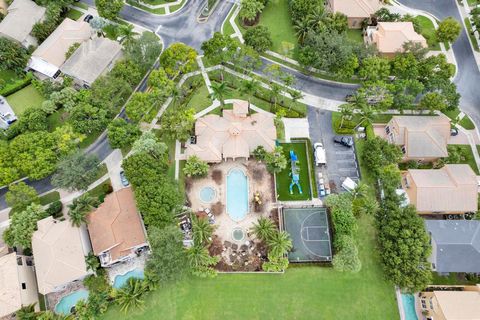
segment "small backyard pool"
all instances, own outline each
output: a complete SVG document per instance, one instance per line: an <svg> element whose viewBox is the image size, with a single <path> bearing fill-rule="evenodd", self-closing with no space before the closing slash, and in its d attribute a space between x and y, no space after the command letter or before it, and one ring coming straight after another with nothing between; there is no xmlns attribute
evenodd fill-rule
<svg viewBox="0 0 480 320"><path fill-rule="evenodd" d="M88 291L83 289L80 290L76 291L75 291L61 298L61 299L56 305L54 309L55 313L60 314L68 315L72 313L72 310L78 301L83 300L87 300L89 295Z"/></svg>
<svg viewBox="0 0 480 320"><path fill-rule="evenodd" d="M415 305L415 299L413 295L409 294L401 294L402 302L402 304L405 316L405 320L418 320L418 318L416 314Z"/></svg>
<svg viewBox="0 0 480 320"><path fill-rule="evenodd" d="M215 190L211 187L208 186L203 188L200 191L200 198L202 202L208 203L212 202L214 199L216 194Z"/></svg>
<svg viewBox="0 0 480 320"><path fill-rule="evenodd" d="M116 275L114 281L113 286L116 290L121 288L127 283L128 279L133 278L140 279L144 279L144 271L140 269L134 269L122 275Z"/></svg>
<svg viewBox="0 0 480 320"><path fill-rule="evenodd" d="M226 210L231 219L237 222L243 220L247 214L249 205L248 200L248 179L244 172L239 168L235 168L230 170L227 176L226 195Z"/></svg>

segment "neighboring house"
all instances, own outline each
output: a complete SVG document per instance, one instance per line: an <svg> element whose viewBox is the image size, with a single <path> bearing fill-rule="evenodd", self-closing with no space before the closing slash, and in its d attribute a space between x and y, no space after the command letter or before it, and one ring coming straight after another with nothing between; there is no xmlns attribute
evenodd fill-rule
<svg viewBox="0 0 480 320"><path fill-rule="evenodd" d="M477 211L478 185L476 175L468 164L448 164L440 169L410 169L402 175L402 185L407 194L409 202L416 207L418 214L461 214Z"/></svg>
<svg viewBox="0 0 480 320"><path fill-rule="evenodd" d="M134 194L131 188L124 188L107 196L102 204L87 216L88 228L93 248L95 255L99 257L102 267L109 267L117 263L128 260L137 255L137 253L148 246L143 223L135 204Z"/></svg>
<svg viewBox="0 0 480 320"><path fill-rule="evenodd" d="M24 306L35 304L36 311L39 311L38 300L38 294L33 263L33 258L20 255L18 255L14 252L0 257L0 318L5 317L15 312Z"/></svg>
<svg viewBox="0 0 480 320"><path fill-rule="evenodd" d="M18 42L23 46L27 48L31 45L37 45L37 40L30 34L34 25L38 22L42 21L45 15L46 8L39 6L30 0L15 0L8 8L8 12L4 19L0 23L0 37L5 37Z"/></svg>
<svg viewBox="0 0 480 320"><path fill-rule="evenodd" d="M430 259L432 266L432 270L442 274L453 272L480 273L480 220L425 220L426 227L431 239L432 251Z"/></svg>
<svg viewBox="0 0 480 320"><path fill-rule="evenodd" d="M366 43L375 45L380 54L387 57L392 57L396 54L404 51L404 43L411 42L420 44L423 48L427 48L428 46L426 39L421 35L415 32L414 27L412 22L379 22L376 26L368 27L366 31L365 41Z"/></svg>
<svg viewBox="0 0 480 320"><path fill-rule="evenodd" d="M106 73L112 69L115 63L122 55L122 48L121 44L115 41L105 38L96 37L83 43L65 63L61 68L61 71L65 74L73 78L76 84L84 87L88 87L100 76Z"/></svg>
<svg viewBox="0 0 480 320"><path fill-rule="evenodd" d="M190 144L187 144L185 153L187 158L194 155L207 162L221 162L221 160L243 158L248 159L251 153L259 146L263 146L267 152L271 152L275 148L276 138L276 129L274 123L274 116L269 113L265 113L261 112L248 115L249 107L247 101L234 102L232 110L223 110L223 116L213 115L207 115L198 119L195 124L195 132L196 136Z"/></svg>
<svg viewBox="0 0 480 320"><path fill-rule="evenodd" d="M91 250L87 232L84 228L73 227L70 221L59 221L50 216L37 222L38 230L34 232L32 239L32 249L35 260L37 279L39 292L44 295L54 292L63 290L68 283L81 280L93 272L87 270L85 261L85 257Z"/></svg>
<svg viewBox="0 0 480 320"><path fill-rule="evenodd" d="M17 120L17 118L14 112L6 99L2 96L0 96L0 129L7 129L11 124Z"/></svg>
<svg viewBox="0 0 480 320"><path fill-rule="evenodd" d="M362 28L362 24L364 20L370 21L370 18L380 9L382 5L381 1L377 0L326 0L326 4L328 9L332 12L336 12L341 13L347 16L349 28L356 29Z"/></svg>
<svg viewBox="0 0 480 320"><path fill-rule="evenodd" d="M449 290L437 290L421 292L420 296L417 300L417 307L425 317L420 318L418 319L437 320L480 320L480 284L467 286L454 286L449 288ZM444 288L448 286L435 286Z"/></svg>
<svg viewBox="0 0 480 320"><path fill-rule="evenodd" d="M440 116L394 116L384 128L384 132L380 133L391 143L397 145L401 148L404 155L403 161L408 161L412 160L419 161L431 162L443 157L448 157L447 145L450 138L450 121L448 117L442 115Z"/></svg>
<svg viewBox="0 0 480 320"><path fill-rule="evenodd" d="M92 30L89 24L83 21L75 21L66 17L63 21L47 39L33 52L28 64L28 68L36 72L37 76L41 78L57 78L60 73L60 68L66 60L66 53L71 46L76 43L82 43L88 39L92 35Z"/></svg>

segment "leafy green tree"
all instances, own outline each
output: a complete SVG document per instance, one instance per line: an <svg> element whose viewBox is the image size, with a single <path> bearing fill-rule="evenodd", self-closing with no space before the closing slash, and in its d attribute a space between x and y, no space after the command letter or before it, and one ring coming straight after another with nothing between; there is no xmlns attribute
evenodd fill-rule
<svg viewBox="0 0 480 320"><path fill-rule="evenodd" d="M368 57L363 60L358 71L358 75L365 80L383 80L387 78L390 74L390 65L388 60L386 59L375 56L371 56L373 57Z"/></svg>
<svg viewBox="0 0 480 320"><path fill-rule="evenodd" d="M262 270L266 272L281 272L287 269L287 268L289 264L288 258L281 256L275 256L269 253L268 257L268 261L264 262L262 265Z"/></svg>
<svg viewBox="0 0 480 320"><path fill-rule="evenodd" d="M31 34L37 39L39 43L42 43L56 28L62 21L62 12L65 8L62 3L55 2L51 1L47 5L45 17L42 21L35 23L32 29Z"/></svg>
<svg viewBox="0 0 480 320"><path fill-rule="evenodd" d="M167 74L163 68L158 68L160 69L154 70L152 71L148 79L148 85L165 93L165 95L169 95L173 90L175 86L175 84L173 80L169 79Z"/></svg>
<svg viewBox="0 0 480 320"><path fill-rule="evenodd" d="M329 195L327 198L325 203L327 207L329 207L331 211L332 222L335 233L334 244L335 248L340 249L340 244L339 242L342 236L352 236L356 232L358 227L355 218L353 214L352 197L348 194L342 194L338 195L337 194L333 195Z"/></svg>
<svg viewBox="0 0 480 320"><path fill-rule="evenodd" d="M15 314L16 318L17 318L20 320L33 320L37 319L36 316L35 307L35 303L25 306L22 306L22 308L18 310Z"/></svg>
<svg viewBox="0 0 480 320"><path fill-rule="evenodd" d="M451 42L453 43L458 37L462 28L460 24L457 20L452 17L448 17L439 23L438 27L436 31L436 35L439 42Z"/></svg>
<svg viewBox="0 0 480 320"><path fill-rule="evenodd" d="M101 108L85 103L81 103L74 107L70 113L69 121L74 129L79 133L88 134L101 131L108 123L108 115L107 111Z"/></svg>
<svg viewBox="0 0 480 320"><path fill-rule="evenodd" d="M238 47L237 43L234 39L227 35L217 32L215 32L212 38L206 41L202 44L201 48L204 53L204 57L214 64L217 64L226 62L231 61L236 52Z"/></svg>
<svg viewBox="0 0 480 320"><path fill-rule="evenodd" d="M170 140L176 140L185 141L190 138L191 133L195 122L195 110L192 108L183 108L175 110L170 110L165 113L161 120L161 131L164 137Z"/></svg>
<svg viewBox="0 0 480 320"><path fill-rule="evenodd" d="M424 110L429 110L431 114L433 114L435 110L441 111L445 110L447 106L446 101L443 95L439 93L435 92L429 92L423 96L418 105L418 108L423 111Z"/></svg>
<svg viewBox="0 0 480 320"><path fill-rule="evenodd" d="M380 172L381 168L382 168L391 164L398 164L402 158L403 154L399 147L395 145L389 143L385 140L379 137L374 137L376 138L366 140L364 147L364 151L362 157L366 167L377 177Z"/></svg>
<svg viewBox="0 0 480 320"><path fill-rule="evenodd" d="M261 145L254 149L253 154L256 159L260 161L264 160L265 158L266 153L267 153L264 147Z"/></svg>
<svg viewBox="0 0 480 320"><path fill-rule="evenodd" d="M256 21L259 14L263 11L265 5L261 2L263 1L255 0L242 0L241 3L241 9L239 13L239 16L242 20L245 25L251 25L255 24Z"/></svg>
<svg viewBox="0 0 480 320"><path fill-rule="evenodd" d="M224 107L224 103L225 97L228 94L229 90L227 86L226 82L221 82L219 83L213 82L210 87L212 91L213 92L209 95L212 99L219 100L222 108Z"/></svg>
<svg viewBox="0 0 480 320"><path fill-rule="evenodd" d="M109 20L113 21L117 20L118 15L122 9L124 4L125 3L121 0L95 0L95 5L97 9L100 16Z"/></svg>
<svg viewBox="0 0 480 320"><path fill-rule="evenodd" d="M28 107L15 123L8 128L7 135L15 136L21 133L29 131L29 132L38 131L46 131L48 128L47 114L40 108L32 107Z"/></svg>
<svg viewBox="0 0 480 320"><path fill-rule="evenodd" d="M245 44L253 48L256 52L262 53L268 50L272 47L273 43L270 32L268 28L264 26L257 26L247 30L244 37Z"/></svg>
<svg viewBox="0 0 480 320"><path fill-rule="evenodd" d="M211 242L211 237L213 233L214 229L214 227L209 223L208 219L204 218L200 218L193 214L192 219L192 229L194 241L197 245L205 246L207 244Z"/></svg>
<svg viewBox="0 0 480 320"><path fill-rule="evenodd" d="M159 141L156 135L152 131L147 131L142 134L134 143L132 149L132 154L141 153L147 153L152 157L157 160L161 160L161 162L166 162L168 154L168 146L164 143Z"/></svg>
<svg viewBox="0 0 480 320"><path fill-rule="evenodd" d="M141 66L132 60L128 58L127 59L123 59L117 62L113 68L110 72L110 75L114 78L118 78L127 81L130 86L133 87L137 86L141 80L143 75L142 74Z"/></svg>
<svg viewBox="0 0 480 320"><path fill-rule="evenodd" d="M309 17L305 17L300 20L296 21L296 22L293 27L295 31L295 33L300 44L303 44L307 36L312 29L312 23Z"/></svg>
<svg viewBox="0 0 480 320"><path fill-rule="evenodd" d="M69 112L76 106L79 101L79 95L78 91L71 87L65 87L59 91L55 91L50 94L49 99L56 105L57 109L62 107L66 109L65 110Z"/></svg>
<svg viewBox="0 0 480 320"><path fill-rule="evenodd" d="M391 62L392 69L391 72L395 77L402 79L417 79L419 75L419 60L415 57L413 53L409 52L397 54Z"/></svg>
<svg viewBox="0 0 480 320"><path fill-rule="evenodd" d="M3 236L6 244L11 247L16 246L20 246L23 248L31 248L31 242L32 236L37 227L37 221L41 220L47 216L46 212L42 208L39 204L32 203L31 205L27 206L25 210L13 213L10 224L9 228L5 230Z"/></svg>
<svg viewBox="0 0 480 320"><path fill-rule="evenodd" d="M210 256L209 251L203 246L199 245L195 245L187 250L187 258L190 269L192 274L199 277L206 278L211 278L216 276L217 274L216 270L211 267L220 261L220 257L214 257Z"/></svg>
<svg viewBox="0 0 480 320"><path fill-rule="evenodd" d="M153 107L153 103L151 94L146 92L135 92L127 104L125 108L126 113L130 120L135 122L139 122L151 109Z"/></svg>
<svg viewBox="0 0 480 320"><path fill-rule="evenodd" d="M15 211L20 211L26 209L26 207L33 203L39 204L40 200L36 191L33 187L27 185L25 182L22 181L15 184L9 185L9 191L5 195L5 200L8 206L12 208Z"/></svg>
<svg viewBox="0 0 480 320"><path fill-rule="evenodd" d="M12 165L11 155L11 151L7 142L5 141L0 141L0 185L5 185L10 183L16 180L20 177L18 170L15 166Z"/></svg>
<svg viewBox="0 0 480 320"><path fill-rule="evenodd" d="M371 105L375 107L376 110L370 110L373 111L385 111L389 109L392 105L394 101L394 98L391 92L392 90L392 85L380 80L372 81L364 82L361 88L357 91L359 95L364 97L367 102ZM358 110L365 110L367 105L363 104Z"/></svg>
<svg viewBox="0 0 480 320"><path fill-rule="evenodd" d="M187 274L189 265L188 266L187 254L183 246L183 235L178 227L173 225L171 225L162 229L157 227L150 227L148 233L148 238L151 248L151 253L147 261L146 272L152 272L155 276L155 280L162 283L166 282L179 280Z"/></svg>
<svg viewBox="0 0 480 320"><path fill-rule="evenodd" d="M99 166L100 162L98 158L95 155L78 152L64 159L58 163L56 172L52 177L52 183L55 187L71 191L76 190L86 190L90 184L94 182L100 170Z"/></svg>
<svg viewBox="0 0 480 320"><path fill-rule="evenodd" d="M341 242L342 244L340 250L334 255L332 264L334 269L338 271L347 272L351 272L355 273L361 271L361 262L358 256L358 250L354 239L350 236L342 236Z"/></svg>
<svg viewBox="0 0 480 320"><path fill-rule="evenodd" d="M138 279L130 278L127 282L126 286L114 292L115 301L119 304L120 308L125 314L132 309L139 308L143 306L144 302L143 295L148 291L146 284L143 280Z"/></svg>
<svg viewBox="0 0 480 320"><path fill-rule="evenodd" d="M207 176L209 168L209 166L207 162L200 159L196 156L192 156L187 159L187 160L183 169L184 174L188 177L203 177Z"/></svg>
<svg viewBox="0 0 480 320"><path fill-rule="evenodd" d="M376 111L371 105L366 104L360 109L358 114L359 116L359 121L357 126L364 125L371 125L373 122Z"/></svg>
<svg viewBox="0 0 480 320"><path fill-rule="evenodd" d="M126 56L133 61L136 65L140 66L143 72L147 71L154 63L160 55L162 50L162 46L160 41L158 37L154 33L150 32L143 32L139 38L129 41L125 43L125 48Z"/></svg>
<svg viewBox="0 0 480 320"><path fill-rule="evenodd" d="M269 249L269 253L274 257L278 257L282 256L292 249L293 245L289 234L285 231L278 231L273 233L266 241L267 245Z"/></svg>
<svg viewBox="0 0 480 320"><path fill-rule="evenodd" d="M244 80L242 81L240 89L239 88L240 93L245 94L249 103L249 107L250 106L250 102L252 98L259 89L260 87L260 83L256 80L252 78L251 80Z"/></svg>
<svg viewBox="0 0 480 320"><path fill-rule="evenodd" d="M391 91L393 96L393 102L392 107L398 110L402 113L406 109L412 109L416 98L424 89L424 85L420 81L412 79L401 79L395 81L391 87Z"/></svg>
<svg viewBox="0 0 480 320"><path fill-rule="evenodd" d="M135 36L139 33L137 33L134 30L134 26L131 24L127 24L129 25L120 25L118 29L122 44L123 43L127 43L133 41Z"/></svg>
<svg viewBox="0 0 480 320"><path fill-rule="evenodd" d="M260 217L256 223L253 223L253 225L251 229L252 231L258 239L265 242L272 237L272 236L277 230L277 229L274 223L271 219L263 217Z"/></svg>
<svg viewBox="0 0 480 320"><path fill-rule="evenodd" d="M194 70L196 66L196 62L197 52L191 47L182 43L174 43L161 53L160 60L161 65L165 70L165 71L170 78L174 78L180 74L186 73L190 72Z"/></svg>
<svg viewBox="0 0 480 320"><path fill-rule="evenodd" d="M0 37L0 70L12 70L21 75L28 61L29 57L27 50L18 43L4 37Z"/></svg>
<svg viewBox="0 0 480 320"><path fill-rule="evenodd" d="M281 146L277 146L272 152L268 152L266 153L264 158L267 168L268 171L272 173L277 173L283 170L287 167L287 159L285 155Z"/></svg>
<svg viewBox="0 0 480 320"><path fill-rule="evenodd" d="M100 263L98 258L93 252L89 252L87 256L85 256L85 262L87 267L87 271L92 270L96 275L97 269L101 268L100 267Z"/></svg>
<svg viewBox="0 0 480 320"><path fill-rule="evenodd" d="M131 145L141 134L141 132L137 125L129 123L122 118L116 118L108 125L108 129L107 134L110 145L114 148L122 148Z"/></svg>

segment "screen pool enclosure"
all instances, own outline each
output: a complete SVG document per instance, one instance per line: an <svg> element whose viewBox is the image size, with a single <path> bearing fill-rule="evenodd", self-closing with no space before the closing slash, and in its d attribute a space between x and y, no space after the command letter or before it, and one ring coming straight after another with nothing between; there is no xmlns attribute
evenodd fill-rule
<svg viewBox="0 0 480 320"><path fill-rule="evenodd" d="M293 247L288 256L289 262L327 262L332 260L332 256L330 234L327 213L327 209L322 207L312 207L308 208L285 208L282 210L283 214L283 222L285 230L290 234L292 241Z"/></svg>

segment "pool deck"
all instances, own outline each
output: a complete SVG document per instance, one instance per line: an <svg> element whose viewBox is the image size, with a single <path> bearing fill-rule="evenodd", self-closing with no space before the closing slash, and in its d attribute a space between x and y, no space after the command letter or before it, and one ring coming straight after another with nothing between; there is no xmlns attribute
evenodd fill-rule
<svg viewBox="0 0 480 320"><path fill-rule="evenodd" d="M109 280L110 285L113 285L116 275L123 275L132 270L137 269L144 270L146 261L149 254L144 252L139 256L114 266L107 268L106 269Z"/></svg>
<svg viewBox="0 0 480 320"><path fill-rule="evenodd" d="M76 281L66 285L65 289L61 291L50 293L46 296L47 309L53 311L56 305L63 297L81 289L88 290L83 284L83 281Z"/></svg>

